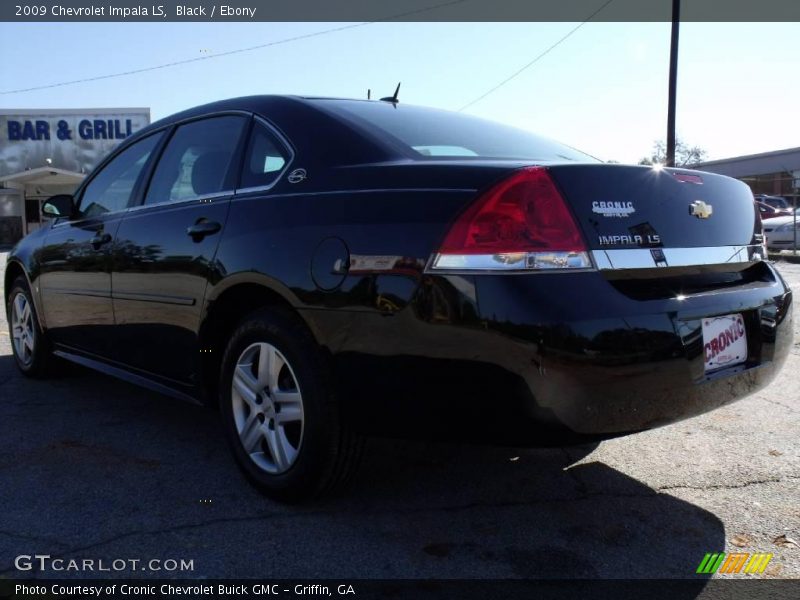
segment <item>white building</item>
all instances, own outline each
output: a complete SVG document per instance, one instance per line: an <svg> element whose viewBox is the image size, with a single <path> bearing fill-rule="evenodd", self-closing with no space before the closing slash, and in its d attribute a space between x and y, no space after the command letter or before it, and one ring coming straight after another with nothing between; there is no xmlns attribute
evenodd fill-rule
<svg viewBox="0 0 800 600"><path fill-rule="evenodd" d="M692 166L701 170L722 174L742 180L750 186L754 194L763 194L781 196L791 200L796 200L800 194L800 148L787 149L704 162Z"/></svg>
<svg viewBox="0 0 800 600"><path fill-rule="evenodd" d="M53 195L73 192L88 173L119 143L150 123L150 108L108 108L104 109L36 109L0 109L0 246L12 244L38 227L41 221L40 211L42 202Z"/></svg>

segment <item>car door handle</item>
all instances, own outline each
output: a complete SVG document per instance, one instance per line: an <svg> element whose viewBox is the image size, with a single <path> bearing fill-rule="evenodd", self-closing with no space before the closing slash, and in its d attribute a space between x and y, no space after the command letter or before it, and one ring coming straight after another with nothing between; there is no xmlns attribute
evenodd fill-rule
<svg viewBox="0 0 800 600"><path fill-rule="evenodd" d="M90 239L90 244L97 250L101 246L111 241L112 237L109 233L97 232L95 236Z"/></svg>
<svg viewBox="0 0 800 600"><path fill-rule="evenodd" d="M187 234L195 241L201 241L205 236L214 234L220 231L221 227L221 224L213 221L200 220L193 225L187 228Z"/></svg>

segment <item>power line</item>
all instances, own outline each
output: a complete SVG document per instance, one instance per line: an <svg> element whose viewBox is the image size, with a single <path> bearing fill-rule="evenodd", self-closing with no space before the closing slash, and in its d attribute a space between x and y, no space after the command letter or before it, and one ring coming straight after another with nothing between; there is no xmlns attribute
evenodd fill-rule
<svg viewBox="0 0 800 600"><path fill-rule="evenodd" d="M126 76L178 66L246 52L314 37L367 25L372 22L364 22L297 36L254 46L187 59L126 71L43 85L13 90L1 91L0 95L4 95L34 91L47 89Z"/></svg>
<svg viewBox="0 0 800 600"><path fill-rule="evenodd" d="M37 86L11 90L0 91L0 95L6 95L54 88L126 76L173 67L252 51L329 34L394 20L440 8L446 7L463 2L467 0L451 0L451 1L429 6L371 21L347 25L287 38L253 46L186 59L132 70Z"/></svg>
<svg viewBox="0 0 800 600"><path fill-rule="evenodd" d="M458 109L461 112L482 100L518 76L545 56L571 36L615 0L608 0L590 15L582 22L571 30L565 35L525 65L505 79L475 99Z"/></svg>

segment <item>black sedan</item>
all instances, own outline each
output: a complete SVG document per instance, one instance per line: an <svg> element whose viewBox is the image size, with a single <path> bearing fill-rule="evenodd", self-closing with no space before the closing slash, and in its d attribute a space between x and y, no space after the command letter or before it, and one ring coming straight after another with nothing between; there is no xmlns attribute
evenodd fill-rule
<svg viewBox="0 0 800 600"><path fill-rule="evenodd" d="M766 259L761 222L747 185L724 176L688 170L604 164L572 148L526 132L465 115L385 101L259 96L213 103L160 120L121 144L84 182L73 196L52 197L42 210L50 222L21 241L10 253L5 278L5 296L16 362L25 375L43 376L60 357L192 402L220 408L234 457L251 481L275 499L294 500L316 495L345 480L361 455L363 434L377 431L413 435L429 426L443 436L475 435L479 441L554 444L609 437L650 428L704 412L754 392L772 381L791 345L791 291Z"/></svg>

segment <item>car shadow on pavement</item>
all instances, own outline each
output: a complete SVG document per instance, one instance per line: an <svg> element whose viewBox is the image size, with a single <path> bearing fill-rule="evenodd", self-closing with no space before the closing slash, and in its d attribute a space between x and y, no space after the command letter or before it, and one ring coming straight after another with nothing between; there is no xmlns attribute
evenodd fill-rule
<svg viewBox="0 0 800 600"><path fill-rule="evenodd" d="M600 462L591 462L592 445L565 448L519 449L452 443L369 439L363 466L349 486L334 497L299 506L281 506L262 497L239 474L224 442L217 413L196 408L83 369L53 380L28 380L17 374L11 355L0 356L0 499L4 523L0 530L0 576L16 576L10 557L37 552L70 557L180 557L194 560L194 572L169 574L181 577L252 577L257 576L355 578L589 578L697 578L697 594L705 582L694 572L705 553L724 549L724 526L716 516L702 508L656 490Z"/></svg>
<svg viewBox="0 0 800 600"><path fill-rule="evenodd" d="M443 573L458 569L458 564L483 564L485 571L501 577L541 578L692 578L705 553L724 549L724 525L712 513L656 490L600 462L576 462L588 456L596 445L563 448L523 449L385 440L370 440L363 466L344 503L351 506L357 502L408 516L409 522L406 534L433 563L438 561Z"/></svg>

